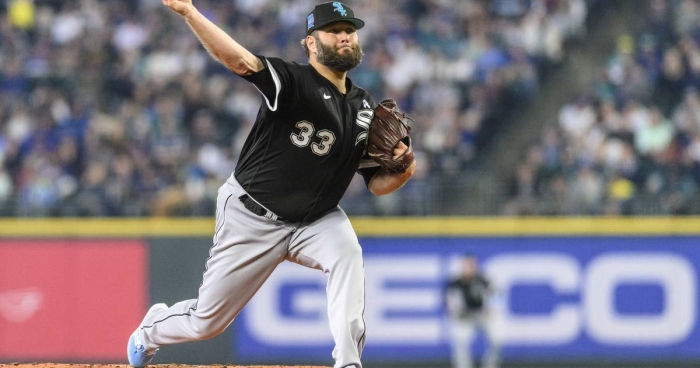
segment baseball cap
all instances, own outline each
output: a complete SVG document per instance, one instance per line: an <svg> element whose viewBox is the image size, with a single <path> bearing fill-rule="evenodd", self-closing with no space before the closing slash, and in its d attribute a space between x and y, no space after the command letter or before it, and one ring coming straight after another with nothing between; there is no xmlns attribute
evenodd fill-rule
<svg viewBox="0 0 700 368"><path fill-rule="evenodd" d="M313 11L307 16L306 29L306 34L308 35L312 32L334 22L345 21L352 23L356 29L360 29L365 25L364 21L354 17L354 11L346 5L337 1L333 2L327 2L316 5Z"/></svg>

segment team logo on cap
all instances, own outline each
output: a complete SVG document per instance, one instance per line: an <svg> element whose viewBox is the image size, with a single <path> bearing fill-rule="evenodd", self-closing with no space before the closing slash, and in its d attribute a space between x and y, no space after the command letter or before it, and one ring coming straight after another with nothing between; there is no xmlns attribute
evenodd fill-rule
<svg viewBox="0 0 700 368"><path fill-rule="evenodd" d="M340 15L344 17L347 16L347 12L344 8L341 2L333 2L334 10L340 13Z"/></svg>
<svg viewBox="0 0 700 368"><path fill-rule="evenodd" d="M312 28L313 26L314 28L314 16L315 15L311 14L307 17L307 30Z"/></svg>

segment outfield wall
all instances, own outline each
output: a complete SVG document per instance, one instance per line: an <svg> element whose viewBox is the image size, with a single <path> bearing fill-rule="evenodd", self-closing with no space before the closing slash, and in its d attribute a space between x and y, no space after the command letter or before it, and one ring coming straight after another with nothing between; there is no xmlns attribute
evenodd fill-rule
<svg viewBox="0 0 700 368"><path fill-rule="evenodd" d="M353 218L365 257L368 337L363 359L371 366L420 364L428 368L448 365L448 332L440 295L443 282L453 273L458 255L467 252L475 254L499 287L500 296L494 303L502 333L504 360L509 364L535 362L606 362L610 364L673 361L690 364L700 361L700 340L698 274L700 267L700 218L528 218L463 218L395 219ZM124 347L126 339L151 303L195 299L213 233L213 219L0 220L0 362L125 362ZM213 340L165 347L154 363L329 364L332 344L325 314L324 276L317 271L284 262L226 332ZM483 338L477 339L473 349L478 356L484 349Z"/></svg>

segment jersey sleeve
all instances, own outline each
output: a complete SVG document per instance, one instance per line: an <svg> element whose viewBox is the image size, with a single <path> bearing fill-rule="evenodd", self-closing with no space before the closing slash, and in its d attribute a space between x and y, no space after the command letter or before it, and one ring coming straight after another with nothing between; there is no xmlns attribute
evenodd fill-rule
<svg viewBox="0 0 700 368"><path fill-rule="evenodd" d="M366 186L368 186L371 179L381 168L379 164L370 158L369 154L366 151L360 161L358 172L362 175L365 182ZM372 108L376 106L376 102L371 95L367 94L366 93L365 100L369 101L369 105L368 108Z"/></svg>
<svg viewBox="0 0 700 368"><path fill-rule="evenodd" d="M265 68L253 74L240 77L252 83L264 97L267 107L272 111L277 111L281 101L294 93L289 93L290 86L293 86L294 75L290 68L290 64L279 58L267 58L263 56L258 56L263 63Z"/></svg>

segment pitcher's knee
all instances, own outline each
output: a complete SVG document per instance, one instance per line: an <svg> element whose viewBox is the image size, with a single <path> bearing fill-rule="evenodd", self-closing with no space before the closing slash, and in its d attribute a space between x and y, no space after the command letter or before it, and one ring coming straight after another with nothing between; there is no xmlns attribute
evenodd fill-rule
<svg viewBox="0 0 700 368"><path fill-rule="evenodd" d="M222 333L226 328L228 324L225 324L220 321L209 319L203 319L199 318L193 327L194 337L199 340L207 340L215 337Z"/></svg>

